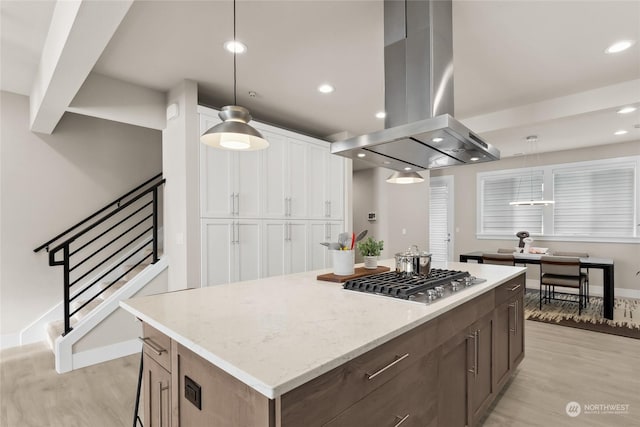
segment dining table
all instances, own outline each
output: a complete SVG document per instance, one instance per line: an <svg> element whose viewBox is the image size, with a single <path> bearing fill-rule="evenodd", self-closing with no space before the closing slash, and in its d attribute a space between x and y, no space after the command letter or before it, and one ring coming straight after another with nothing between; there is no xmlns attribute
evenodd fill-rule
<svg viewBox="0 0 640 427"><path fill-rule="evenodd" d="M580 257L580 268L599 269L603 270L603 316L607 319L613 319L614 303L614 263L613 259L592 257ZM513 253L515 263L520 264L540 264L540 259L543 254L519 253ZM479 251L464 253L459 255L460 262L466 262L474 260L481 264L483 252Z"/></svg>

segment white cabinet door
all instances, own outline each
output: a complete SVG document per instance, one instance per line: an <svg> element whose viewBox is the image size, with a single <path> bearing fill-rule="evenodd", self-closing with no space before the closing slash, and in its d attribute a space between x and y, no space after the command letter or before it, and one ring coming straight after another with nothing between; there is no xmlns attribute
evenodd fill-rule
<svg viewBox="0 0 640 427"><path fill-rule="evenodd" d="M235 190L234 177L232 173L233 167L233 152L216 149L200 143L200 165L201 217L229 217L233 215L234 205L233 195ZM200 129L202 133L221 121L217 118L201 115L200 118Z"/></svg>
<svg viewBox="0 0 640 427"><path fill-rule="evenodd" d="M257 279L261 277L261 226L260 221L240 220L235 221L235 246L232 250L232 269L231 280L232 282Z"/></svg>
<svg viewBox="0 0 640 427"><path fill-rule="evenodd" d="M210 286L231 282L231 276L232 248L235 247L234 238L234 231L235 223L229 220L203 219L201 225L201 250L202 258L201 262L202 270L201 286Z"/></svg>
<svg viewBox="0 0 640 427"><path fill-rule="evenodd" d="M265 150L263 157L264 168L263 169L264 203L263 212L265 218L284 218L287 212L286 189L288 176L287 175L287 154L288 142L286 138L272 133L262 132L270 144L269 148Z"/></svg>
<svg viewBox="0 0 640 427"><path fill-rule="evenodd" d="M309 145L309 152L308 175L309 179L308 192L308 201L309 217L316 219L328 217L328 200L326 196L326 186L328 169L327 162L327 148L313 145Z"/></svg>
<svg viewBox="0 0 640 427"><path fill-rule="evenodd" d="M261 151L252 151L248 152L239 152L233 153L235 158L234 162L236 202L236 216L244 218L257 218L261 217L260 201L262 170L262 166Z"/></svg>
<svg viewBox="0 0 640 427"><path fill-rule="evenodd" d="M231 218L235 217L258 218L261 214L260 200L262 175L261 152L257 151L245 152L239 152L217 149L201 144L200 149L200 156L201 216L207 218ZM217 118L201 115L200 122L201 133L213 126L221 121Z"/></svg>
<svg viewBox="0 0 640 427"><path fill-rule="evenodd" d="M284 253L286 240L286 222L277 220L263 220L263 265L264 277L283 275L285 271Z"/></svg>
<svg viewBox="0 0 640 427"><path fill-rule="evenodd" d="M307 254L308 244L307 221L268 220L263 221L263 265L264 277L303 272L307 270Z"/></svg>
<svg viewBox="0 0 640 427"><path fill-rule="evenodd" d="M308 266L307 270L313 270L332 267L332 263L331 254L325 246L320 245L320 242L337 242L339 233L343 231L344 223L341 221L310 221L308 225L309 229L308 236L309 234L308 252L309 256L308 261Z"/></svg>
<svg viewBox="0 0 640 427"><path fill-rule="evenodd" d="M202 286L209 286L246 280L261 278L260 258L261 254L260 246L261 240L260 221L225 219L202 219Z"/></svg>
<svg viewBox="0 0 640 427"><path fill-rule="evenodd" d="M286 223L285 234L285 253L284 257L285 265L284 270L286 275L287 274L297 273L307 271L307 252L308 242L307 221L290 221Z"/></svg>
<svg viewBox="0 0 640 427"><path fill-rule="evenodd" d="M332 219L343 219L344 209L344 188L345 184L344 179L344 171L345 159L342 157L328 153L328 167L326 196L328 201L328 205L329 217Z"/></svg>
<svg viewBox="0 0 640 427"><path fill-rule="evenodd" d="M308 182L310 173L308 170L309 144L305 142L295 140L288 138L288 156L287 160L288 172L286 179L287 187L286 191L288 199L288 217L298 219L307 218L307 212L308 208L307 203L308 194L314 194L308 191Z"/></svg>

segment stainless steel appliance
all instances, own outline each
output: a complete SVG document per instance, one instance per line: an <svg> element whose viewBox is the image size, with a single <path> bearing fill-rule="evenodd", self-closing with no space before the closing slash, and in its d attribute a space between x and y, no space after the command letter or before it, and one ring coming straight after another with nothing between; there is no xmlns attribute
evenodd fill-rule
<svg viewBox="0 0 640 427"><path fill-rule="evenodd" d="M500 159L500 152L454 118L452 8L452 0L420 0L410 1L384 0L385 119L385 130L332 143L331 152L348 158L357 159L359 154L365 154L364 160L378 166L402 172L408 170L417 171Z"/></svg>
<svg viewBox="0 0 640 427"><path fill-rule="evenodd" d="M406 277L421 276L426 276L430 273L431 267L431 254L424 251L420 251L415 244L406 251L395 254L396 273L400 274Z"/></svg>
<svg viewBox="0 0 640 427"><path fill-rule="evenodd" d="M402 275L395 272L389 272L347 280L344 284L344 289L402 299L427 304L454 294L470 286L487 281L471 276L468 272L442 269L431 269L429 275L408 277Z"/></svg>

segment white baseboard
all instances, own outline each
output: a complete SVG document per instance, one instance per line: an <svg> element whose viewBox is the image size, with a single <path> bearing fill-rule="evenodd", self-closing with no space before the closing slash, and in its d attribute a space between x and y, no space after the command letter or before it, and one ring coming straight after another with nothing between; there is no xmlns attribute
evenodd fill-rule
<svg viewBox="0 0 640 427"><path fill-rule="evenodd" d="M72 354L73 362L72 360L73 369L78 369L112 360L118 358L141 352L142 344L139 340L135 339L85 351Z"/></svg>
<svg viewBox="0 0 640 427"><path fill-rule="evenodd" d="M4 349L9 348L16 347L20 345L20 340L19 333L15 333L11 334L4 334L0 335L0 349Z"/></svg>
<svg viewBox="0 0 640 427"><path fill-rule="evenodd" d="M624 288L619 288L615 288L614 296L617 297L629 298L640 299L640 290ZM589 294L592 296L603 296L603 287L601 286L589 285ZM539 290L539 281L535 279L526 279L526 288L531 289Z"/></svg>

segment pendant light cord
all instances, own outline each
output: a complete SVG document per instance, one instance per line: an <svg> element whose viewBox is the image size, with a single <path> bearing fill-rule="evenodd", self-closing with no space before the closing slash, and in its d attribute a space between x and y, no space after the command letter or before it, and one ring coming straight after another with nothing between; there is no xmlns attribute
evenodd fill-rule
<svg viewBox="0 0 640 427"><path fill-rule="evenodd" d="M236 36L236 0L233 0L233 38L234 42L233 61L234 85L234 105L237 105L237 80L236 73L237 75L236 56L236 52L237 48L236 43L237 43Z"/></svg>

